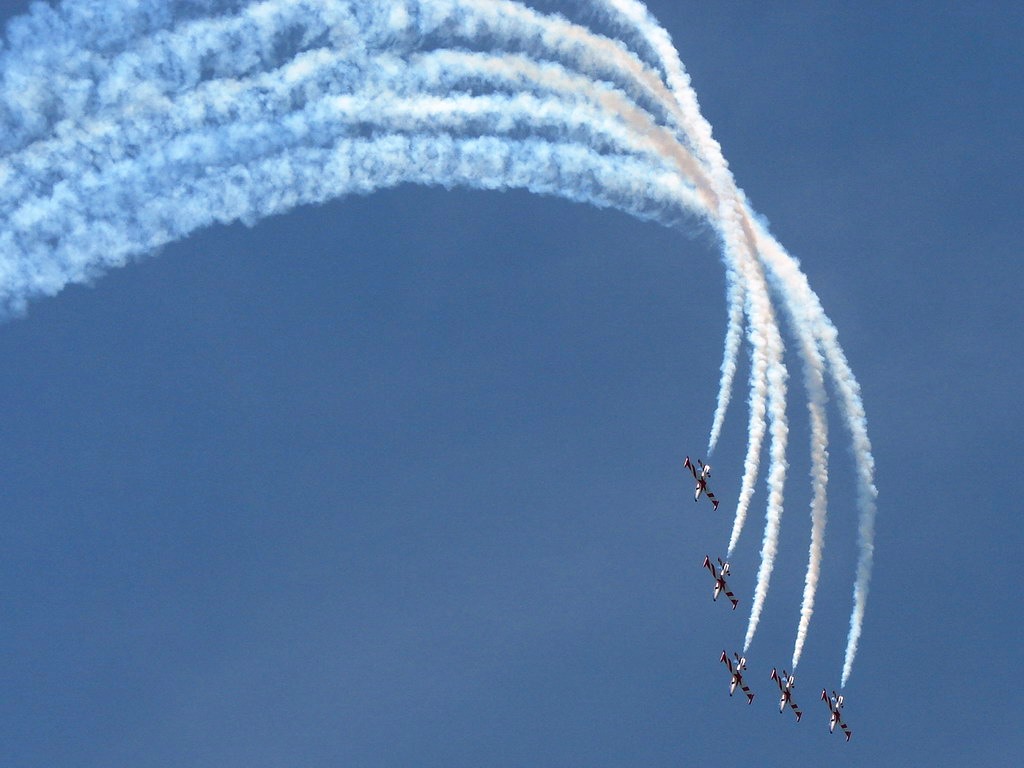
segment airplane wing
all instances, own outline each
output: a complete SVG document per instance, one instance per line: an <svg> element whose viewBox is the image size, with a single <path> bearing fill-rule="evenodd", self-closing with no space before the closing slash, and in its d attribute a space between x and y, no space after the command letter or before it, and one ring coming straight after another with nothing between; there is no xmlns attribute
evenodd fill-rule
<svg viewBox="0 0 1024 768"><path fill-rule="evenodd" d="M720 659L721 662L725 663L731 674L734 671L733 666L731 661L724 650Z"/></svg>
<svg viewBox="0 0 1024 768"><path fill-rule="evenodd" d="M684 467L689 469L693 475L695 482L698 478L697 473L695 468L687 455L684 462Z"/></svg>
<svg viewBox="0 0 1024 768"><path fill-rule="evenodd" d="M797 722L799 722L802 716L802 712L794 701L791 696L789 700L789 706L795 712Z"/></svg>
<svg viewBox="0 0 1024 768"><path fill-rule="evenodd" d="M748 699L748 704L751 704L754 698L754 694L752 693L747 685L741 682L739 686Z"/></svg>
<svg viewBox="0 0 1024 768"><path fill-rule="evenodd" d="M731 591L725 587L724 592L728 599L732 602L732 607L734 611L738 607L738 600Z"/></svg>
<svg viewBox="0 0 1024 768"><path fill-rule="evenodd" d="M713 577L717 579L717 575L715 567L710 561L709 556L706 556L704 561L703 566L709 570L713 576Z"/></svg>
<svg viewBox="0 0 1024 768"><path fill-rule="evenodd" d="M714 495L705 485L704 492L707 496L713 505L713 510L717 511L719 502Z"/></svg>

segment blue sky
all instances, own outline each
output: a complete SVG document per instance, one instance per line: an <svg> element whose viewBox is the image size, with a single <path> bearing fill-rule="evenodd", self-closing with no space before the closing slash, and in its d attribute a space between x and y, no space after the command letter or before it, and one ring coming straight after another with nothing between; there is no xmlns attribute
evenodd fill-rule
<svg viewBox="0 0 1024 768"><path fill-rule="evenodd" d="M1022 636L1019 503L1021 335L1019 247L1024 14L1016 4L702 4L648 3L672 36L739 184L802 266L832 319L864 392L880 487L875 578L845 714L856 735L848 745L829 733L820 687L839 685L856 556L854 477L843 426L833 408L831 513L822 583L796 690L804 721L778 714L769 671L790 661L808 540L807 433L798 375L791 382L791 467L779 565L749 660L753 706L729 698L719 652L741 644L760 542L764 487L733 562L740 611L711 603L702 557L723 553L739 483L747 422L740 391L715 458L715 488L726 514L693 503L681 459L702 453L713 409L725 322L724 275L714 243L606 211L526 194L403 188L296 210L254 226L211 227L123 270L32 304L26 317L0 325L0 396L5 404L0 582L0 762L10 766L550 765L841 764L1013 765L1022 746L1012 672ZM28 3L4 2L5 19Z"/></svg>

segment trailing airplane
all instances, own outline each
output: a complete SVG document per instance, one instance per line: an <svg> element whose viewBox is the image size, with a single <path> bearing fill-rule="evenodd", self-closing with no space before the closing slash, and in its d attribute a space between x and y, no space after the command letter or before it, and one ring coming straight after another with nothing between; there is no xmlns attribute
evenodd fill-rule
<svg viewBox="0 0 1024 768"><path fill-rule="evenodd" d="M699 474L687 455L684 462L684 467L690 469L695 481L695 491L694 500L697 501L702 493L706 495L712 503L715 510L718 508L719 502L711 491L707 487L707 480L711 475L711 466L704 464L702 460L698 459L698 463L702 467Z"/></svg>
<svg viewBox="0 0 1024 768"><path fill-rule="evenodd" d="M746 668L746 660L737 653L734 653L736 661L735 666L723 649L720 661L726 664L731 675L731 680L729 694L731 697L738 686L748 698L748 704L753 703L754 695L743 681L741 672Z"/></svg>
<svg viewBox="0 0 1024 768"><path fill-rule="evenodd" d="M782 713L787 703L795 713L797 722L801 719L802 713L798 706L792 698L792 690L795 686L795 675L789 675L784 669L780 677L775 667L771 673L771 679L776 681L780 690L780 701L779 712Z"/></svg>
<svg viewBox="0 0 1024 768"><path fill-rule="evenodd" d="M730 574L730 568L729 563L721 561L721 558L717 558L721 570L716 571L715 567L710 561L709 556L706 556L702 566L709 570L715 581L713 600L717 601L717 598L722 591L732 603L733 611L738 605L738 600L729 589L726 582L725 577Z"/></svg>
<svg viewBox="0 0 1024 768"><path fill-rule="evenodd" d="M845 734L847 742L851 739L852 733L845 722L843 722L840 712L844 704L844 697L833 692L831 697L827 696L827 692L824 688L820 698L828 704L830 711L830 733L834 732L834 728L838 724Z"/></svg>

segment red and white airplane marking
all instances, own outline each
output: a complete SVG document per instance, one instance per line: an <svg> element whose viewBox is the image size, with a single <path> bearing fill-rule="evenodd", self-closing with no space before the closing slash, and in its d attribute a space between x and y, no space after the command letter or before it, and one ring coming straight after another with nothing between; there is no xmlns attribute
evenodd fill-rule
<svg viewBox="0 0 1024 768"><path fill-rule="evenodd" d="M731 680L729 694L731 697L738 686L748 698L748 704L753 703L754 695L743 681L741 672L746 668L746 660L737 653L734 653L736 661L735 666L723 649L720 661L726 664L731 675Z"/></svg>
<svg viewBox="0 0 1024 768"><path fill-rule="evenodd" d="M715 581L713 600L717 601L717 598L722 591L732 603L733 611L738 605L738 600L729 589L726 582L725 577L730 574L730 568L729 563L721 561L721 558L717 558L721 570L716 571L715 567L710 561L709 556L706 556L702 566L709 570Z"/></svg>
<svg viewBox="0 0 1024 768"><path fill-rule="evenodd" d="M711 491L707 487L707 480L711 475L711 466L704 464L702 460L698 459L701 469L699 474L687 455L684 462L684 467L690 469L695 481L695 491L694 500L697 501L702 493L706 495L712 503L715 510L718 508L719 502Z"/></svg>
<svg viewBox="0 0 1024 768"><path fill-rule="evenodd" d="M787 703L795 713L797 722L801 719L802 713L798 706L792 698L792 690L795 686L795 675L789 675L784 669L781 676L774 667L771 674L771 679L776 681L780 690L780 701L779 712L782 713Z"/></svg>
<svg viewBox="0 0 1024 768"><path fill-rule="evenodd" d="M847 725L842 719L840 712L844 704L844 697L833 692L831 697L827 696L827 692L824 688L820 698L828 704L830 711L830 733L834 732L834 728L838 724L845 734L847 742L851 738L852 732Z"/></svg>

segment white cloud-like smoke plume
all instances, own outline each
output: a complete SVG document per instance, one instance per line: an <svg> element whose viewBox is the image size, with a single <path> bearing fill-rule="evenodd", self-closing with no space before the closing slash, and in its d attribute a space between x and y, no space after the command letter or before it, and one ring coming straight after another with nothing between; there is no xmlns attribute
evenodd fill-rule
<svg viewBox="0 0 1024 768"><path fill-rule="evenodd" d="M518 188L611 208L675 228L702 222L718 234L727 277L728 327L708 453L718 442L731 398L745 335L750 349L748 446L728 555L733 554L752 504L766 437L768 441L766 524L745 647L754 636L769 588L783 512L788 440L786 401L788 376L778 314L785 316L803 371L811 428L811 541L793 663L798 665L814 607L827 518L828 440L826 385L831 384L852 441L858 476L860 552L842 681L848 681L860 637L872 565L875 508L874 466L860 391L833 327L794 259L772 237L738 188L667 33L637 0L599 0L593 4L604 33L511 0L68 0L56 5L37 4L8 26L0 60L0 310L21 313L29 301L93 277L214 223L251 222L302 205L406 183L493 189Z"/></svg>

